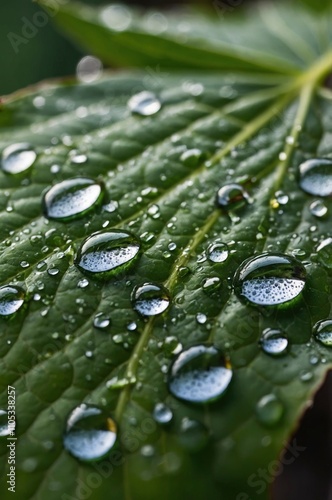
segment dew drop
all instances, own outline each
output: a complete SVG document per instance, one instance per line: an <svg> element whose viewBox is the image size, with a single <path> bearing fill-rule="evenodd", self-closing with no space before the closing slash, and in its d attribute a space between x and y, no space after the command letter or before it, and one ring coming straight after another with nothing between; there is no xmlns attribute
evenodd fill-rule
<svg viewBox="0 0 332 500"><path fill-rule="evenodd" d="M80 82L85 83L90 83L94 82L99 79L102 75L103 67L102 62L98 58L91 56L86 56L81 59L77 65L76 72L77 78Z"/></svg>
<svg viewBox="0 0 332 500"><path fill-rule="evenodd" d="M24 292L21 288L12 286L2 286L0 289L0 316L6 317L15 314L22 306L24 302L24 298L25 296Z"/></svg>
<svg viewBox="0 0 332 500"><path fill-rule="evenodd" d="M170 408L168 407L163 403L157 403L154 408L153 413L153 417L156 422L160 424L166 424L170 423L173 417L173 414Z"/></svg>
<svg viewBox="0 0 332 500"><path fill-rule="evenodd" d="M316 323L313 329L313 334L315 339L319 342L325 346L330 347L332 347L332 320L328 319L324 320L322 320Z"/></svg>
<svg viewBox="0 0 332 500"><path fill-rule="evenodd" d="M288 340L281 330L273 329L268 328L268 329L264 330L261 337L260 341L260 345L263 351L267 354L274 356L279 356L285 354L287 350L288 344Z"/></svg>
<svg viewBox="0 0 332 500"><path fill-rule="evenodd" d="M326 158L317 158L308 160L301 164L299 168L300 176L300 187L307 193L312 195L324 197L332 195L332 159Z"/></svg>
<svg viewBox="0 0 332 500"><path fill-rule="evenodd" d="M91 179L85 178L76 178L63 181L50 188L45 194L43 200L43 204L44 212L47 218L63 221L76 219L83 216L91 210L101 202L104 194L102 186Z"/></svg>
<svg viewBox="0 0 332 500"><path fill-rule="evenodd" d="M281 402L277 398L274 394L269 394L262 397L259 401L256 406L256 414L258 419L260 423L267 427L272 427L279 423L282 417L284 412L284 408Z"/></svg>
<svg viewBox="0 0 332 500"><path fill-rule="evenodd" d="M8 146L4 149L2 153L1 164L1 168L5 173L10 174L19 174L29 169L33 164L36 158L36 152L32 149L30 145L26 143L19 143Z"/></svg>
<svg viewBox="0 0 332 500"><path fill-rule="evenodd" d="M327 207L322 200L314 200L310 205L310 210L311 214L318 218L321 218L328 214L328 209Z"/></svg>
<svg viewBox="0 0 332 500"><path fill-rule="evenodd" d="M182 400L195 403L204 403L211 402L219 398L226 390L232 378L232 371L222 355L215 347L209 346L198 345L186 349L181 352L172 364L169 374L168 386L171 393L176 397Z"/></svg>
<svg viewBox="0 0 332 500"><path fill-rule="evenodd" d="M95 406L82 404L74 409L69 416L64 437L64 446L68 452L77 458L83 461L93 461L103 459L113 447L117 437L117 427L113 419L99 408Z"/></svg>
<svg viewBox="0 0 332 500"><path fill-rule="evenodd" d="M245 189L239 184L228 184L220 188L217 193L216 200L217 205L222 208L226 210L233 210L237 208L241 205L243 201L250 203L251 199L249 195Z"/></svg>
<svg viewBox="0 0 332 500"><path fill-rule="evenodd" d="M93 323L95 328L101 329L105 329L110 326L111 322L111 320L109 316L106 313L100 312L95 315Z"/></svg>
<svg viewBox="0 0 332 500"><path fill-rule="evenodd" d="M150 116L155 114L159 111L161 107L161 103L153 93L146 91L144 91L131 97L128 102L128 106L131 112L143 116Z"/></svg>
<svg viewBox="0 0 332 500"><path fill-rule="evenodd" d="M136 287L133 292L132 297L133 307L137 312L143 316L153 316L158 315L164 312L169 307L170 303L170 298L167 290L163 286L151 283L147 283Z"/></svg>
<svg viewBox="0 0 332 500"><path fill-rule="evenodd" d="M186 166L191 167L196 167L199 163L203 155L201 150L194 148L195 149L190 149L183 152L180 158L180 162L181 160Z"/></svg>
<svg viewBox="0 0 332 500"><path fill-rule="evenodd" d="M221 263L226 261L228 257L229 253L228 246L224 243L213 243L208 247L207 252L207 256L210 261L216 263Z"/></svg>
<svg viewBox="0 0 332 500"><path fill-rule="evenodd" d="M105 279L116 275L125 270L129 270L138 259L140 248L140 244L137 238L133 234L126 231L114 229L110 231L102 231L94 233L84 241L79 250L75 259L75 265L83 272L96 278Z"/></svg>
<svg viewBox="0 0 332 500"><path fill-rule="evenodd" d="M291 301L301 293L305 285L306 272L304 266L293 257L287 255L274 253L263 253L263 254L249 258L241 264L235 274L233 283L235 291L239 298L245 299L250 303L256 305L261 305L272 306L286 303Z"/></svg>
<svg viewBox="0 0 332 500"><path fill-rule="evenodd" d="M205 324L207 320L207 316L205 314L201 313L197 313L196 318L197 323L200 324Z"/></svg>
<svg viewBox="0 0 332 500"><path fill-rule="evenodd" d="M9 419L8 412L5 410L0 409L0 437L10 436L13 431L14 433L15 427L16 425L14 420L10 419L10 422Z"/></svg>
<svg viewBox="0 0 332 500"><path fill-rule="evenodd" d="M329 269L331 269L332 267L332 238L326 238L326 239L320 242L317 248L317 252L318 258L321 263L322 264Z"/></svg>

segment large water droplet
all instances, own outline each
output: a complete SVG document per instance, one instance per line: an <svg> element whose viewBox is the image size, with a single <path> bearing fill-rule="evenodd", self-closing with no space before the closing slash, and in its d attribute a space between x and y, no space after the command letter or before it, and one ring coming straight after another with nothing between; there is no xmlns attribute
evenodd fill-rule
<svg viewBox="0 0 332 500"><path fill-rule="evenodd" d="M275 395L269 394L261 398L257 404L256 409L257 418L264 426L271 427L279 423L282 417L284 412L284 408L282 404Z"/></svg>
<svg viewBox="0 0 332 500"><path fill-rule="evenodd" d="M215 347L199 345L188 348L180 353L173 363L170 370L168 384L170 392L178 398L189 402L198 403L205 403L213 401L219 398L226 390L232 378L232 371L222 355Z"/></svg>
<svg viewBox="0 0 332 500"><path fill-rule="evenodd" d="M92 461L104 458L113 447L117 436L117 427L113 419L103 412L100 408L90 405L82 404L74 409L69 416L66 427L66 431L64 437L64 447L75 457L83 461Z"/></svg>
<svg viewBox="0 0 332 500"><path fill-rule="evenodd" d="M133 307L135 310L143 316L154 316L162 313L169 307L170 303L170 298L168 292L165 288L160 285L155 284L151 283L146 283L142 285L135 288L132 295Z"/></svg>
<svg viewBox="0 0 332 500"><path fill-rule="evenodd" d="M245 299L252 304L261 305L272 306L286 303L297 297L302 291L305 285L306 272L304 266L294 258L288 255L280 254L265 253L245 260L238 269L234 277L234 286L235 292L241 299Z"/></svg>
<svg viewBox="0 0 332 500"><path fill-rule="evenodd" d="M75 260L75 264L82 272L97 278L104 279L116 275L125 270L129 270L137 260L140 249L140 244L137 238L133 234L126 231L113 229L114 230L103 232L103 231L95 233L86 239L81 246L78 252Z"/></svg>
<svg viewBox="0 0 332 500"><path fill-rule="evenodd" d="M283 354L287 351L288 344L288 340L286 336L280 330L267 328L269 329L264 330L260 340L260 344L263 351L267 354L274 356L279 356Z"/></svg>
<svg viewBox="0 0 332 500"><path fill-rule="evenodd" d="M75 219L82 217L102 201L103 195L103 191L102 186L91 179L85 178L76 178L66 180L55 185L45 193L43 201L44 211L47 218L63 221Z"/></svg>
<svg viewBox="0 0 332 500"><path fill-rule="evenodd" d="M144 91L132 96L128 102L128 106L132 113L138 114L142 116L149 116L154 114L158 112L161 107L161 103L153 93L146 91Z"/></svg>
<svg viewBox="0 0 332 500"><path fill-rule="evenodd" d="M36 153L29 144L25 143L19 143L8 146L4 149L2 153L1 164L1 168L5 173L10 174L18 174L23 172L27 170L31 167L34 162L36 158Z"/></svg>
<svg viewBox="0 0 332 500"><path fill-rule="evenodd" d="M241 205L243 201L250 202L252 201L249 195L242 185L233 183L234 184L229 184L225 185L218 190L216 200L218 206L226 210L233 210L237 208Z"/></svg>
<svg viewBox="0 0 332 500"><path fill-rule="evenodd" d="M326 158L309 159L299 166L300 176L300 187L306 192L312 195L325 197L332 195L332 159Z"/></svg>
<svg viewBox="0 0 332 500"><path fill-rule="evenodd" d="M225 261L228 257L229 254L228 247L225 243L213 243L208 247L207 252L207 256L210 261L216 263L221 263Z"/></svg>
<svg viewBox="0 0 332 500"><path fill-rule="evenodd" d="M21 288L12 286L4 286L0 288L0 316L10 316L17 312L22 306L24 302L24 298L25 296L24 292Z"/></svg>
<svg viewBox="0 0 332 500"><path fill-rule="evenodd" d="M330 319L325 319L327 320L322 320L315 324L314 328L313 329L313 334L315 339L325 346L330 347L332 347L332 320Z"/></svg>
<svg viewBox="0 0 332 500"><path fill-rule="evenodd" d="M170 408L165 405L165 404L161 403L157 403L154 408L153 412L153 416L156 422L160 424L165 424L170 423L173 417L173 414Z"/></svg>

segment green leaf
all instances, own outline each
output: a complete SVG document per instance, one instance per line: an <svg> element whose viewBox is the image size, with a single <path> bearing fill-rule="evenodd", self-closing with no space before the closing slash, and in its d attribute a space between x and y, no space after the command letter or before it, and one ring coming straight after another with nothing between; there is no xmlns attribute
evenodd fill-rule
<svg viewBox="0 0 332 500"><path fill-rule="evenodd" d="M263 21L252 18L223 25L222 35L211 21L194 19L185 47L169 27L168 36L144 35L141 19L135 31L114 32L99 25L98 16L88 10L64 5L56 18L100 55L119 51L114 61L150 65L165 54L169 69L183 63L184 68L206 69L202 72L158 73L155 79L148 72L112 74L93 84L46 84L3 100L0 116L0 149L19 143L29 143L38 156L30 170L13 176L0 171L0 285L20 286L26 293L25 305L14 316L0 319L2 408L8 407L7 385L15 387L17 420L16 467L16 498L37 500L100 499L221 499L265 498L275 467L275 461L332 363L331 350L312 339L312 325L330 315L331 271L316 255L319 242L331 236L331 199L323 199L330 215L317 219L308 208L315 198L298 188L298 167L306 158L331 157L332 93L321 84L332 69L331 37L325 36L328 19L310 18L310 24L303 25L306 12L281 9L268 20L268 11L262 11ZM294 255L305 263L308 275L302 298L289 307L266 312L240 302L230 286L237 268L246 258L267 251ZM208 341L228 355L234 376L224 397L206 406L192 405L173 398L166 387L167 372L176 355L172 352L179 343L184 348ZM103 407L119 424L119 440L109 460L92 464L81 464L63 449L63 435L69 413L83 401ZM142 240L142 254L134 267L105 283L84 276L74 264L74 258L83 240L96 231L113 228L131 231ZM112 211L99 206L78 221L50 221L43 216L42 196L51 186L66 179L84 176L103 182ZM133 309L131 298L133 287L149 281L164 285L170 293L172 305L163 315L144 320ZM254 202L241 206L233 217L214 205L218 188L230 182L244 184ZM268 327L283 329L289 339L290 349L286 357L270 358L257 345L262 331ZM130 113L127 100L142 90L154 91L162 104L160 112L145 118ZM257 406L264 396L273 394L282 407L281 418L271 427L257 413ZM218 239L229 245L229 256L224 263L214 263L206 258L207 247ZM175 415L168 426L157 425L152 416L156 403L165 402ZM94 327L94 318L100 311L111 316L111 325L103 330ZM7 439L0 442L2 472L9 473ZM202 287L209 278L219 278L219 286L210 292ZM275 192L282 190L289 197L287 204L279 204ZM293 31L277 29L282 14ZM5 500L13 495L4 484L1 495ZM268 480L259 479L259 468L267 470ZM153 38L154 55L145 44ZM207 316L206 322L196 320L199 312ZM208 34L204 48L201 41L204 32ZM232 32L235 40L233 48L229 42ZM88 279L88 286L82 288L82 279ZM203 49L206 59L197 59Z"/></svg>

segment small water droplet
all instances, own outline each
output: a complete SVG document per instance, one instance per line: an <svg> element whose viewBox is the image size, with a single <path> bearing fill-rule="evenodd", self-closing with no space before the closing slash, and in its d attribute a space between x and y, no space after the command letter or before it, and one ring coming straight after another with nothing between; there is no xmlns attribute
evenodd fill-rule
<svg viewBox="0 0 332 500"><path fill-rule="evenodd" d="M47 218L63 221L76 219L83 216L100 203L101 203L104 192L101 185L91 179L85 178L75 178L63 181L55 185L46 192L43 199L44 212Z"/></svg>
<svg viewBox="0 0 332 500"><path fill-rule="evenodd" d="M224 243L213 243L208 247L207 252L207 256L210 261L216 263L221 263L226 261L228 257L229 253L228 246Z"/></svg>
<svg viewBox="0 0 332 500"><path fill-rule="evenodd" d="M328 209L327 207L322 200L314 200L310 205L310 210L311 214L318 218L321 218L328 214Z"/></svg>
<svg viewBox="0 0 332 500"><path fill-rule="evenodd" d="M24 291L20 288L12 286L2 286L0 289L0 315L5 317L10 316L17 312L23 305L25 296Z"/></svg>
<svg viewBox="0 0 332 500"><path fill-rule="evenodd" d="M50 276L54 276L58 274L59 273L59 269L57 268L49 268L51 269L47 269L49 270L47 271Z"/></svg>
<svg viewBox="0 0 332 500"><path fill-rule="evenodd" d="M169 307L170 303L170 298L168 292L165 288L160 285L155 284L151 283L146 283L142 285L135 288L132 295L133 307L137 312L143 316L153 316L158 315L164 312Z"/></svg>
<svg viewBox="0 0 332 500"><path fill-rule="evenodd" d="M173 414L170 408L168 407L163 403L157 403L154 408L153 412L153 416L154 420L160 424L167 424L172 421L173 415Z"/></svg>
<svg viewBox="0 0 332 500"><path fill-rule="evenodd" d="M213 346L208 347L200 345L191 347L182 351L175 360L172 365L169 374L168 386L171 393L179 399L195 403L205 403L213 401L219 398L225 391L229 385L232 377L232 371L220 352Z"/></svg>
<svg viewBox="0 0 332 500"><path fill-rule="evenodd" d="M268 329L264 330L261 337L260 342L261 347L263 351L267 354L274 356L279 356L285 354L287 351L288 344L288 340L281 330L273 329L268 328Z"/></svg>
<svg viewBox="0 0 332 500"><path fill-rule="evenodd" d="M250 304L272 306L286 303L291 301L300 295L305 285L306 272L304 266L293 257L283 254L265 253L245 260L240 266L236 272L234 279L234 289L239 298L246 299Z"/></svg>
<svg viewBox="0 0 332 500"><path fill-rule="evenodd" d="M104 329L110 326L111 321L109 316L106 313L100 312L95 315L93 325L94 323L94 327L100 329Z"/></svg>
<svg viewBox="0 0 332 500"><path fill-rule="evenodd" d="M326 239L320 242L317 248L317 252L318 258L321 263L322 264L329 269L331 269L332 267L332 238L326 238Z"/></svg>
<svg viewBox="0 0 332 500"><path fill-rule="evenodd" d="M205 324L207 320L207 316L205 314L201 313L197 313L196 318L197 323L200 324Z"/></svg>
<svg viewBox="0 0 332 500"><path fill-rule="evenodd" d="M157 97L152 92L144 91L132 96L128 102L128 106L131 112L135 114L138 114L142 116L150 116L155 114L161 109L161 104Z"/></svg>
<svg viewBox="0 0 332 500"><path fill-rule="evenodd" d="M324 197L331 196L332 192L332 159L326 158L317 158L308 160L301 164L299 168L300 176L300 187L307 193L312 195Z"/></svg>
<svg viewBox="0 0 332 500"><path fill-rule="evenodd" d="M82 404L74 409L69 416L64 437L64 446L68 452L77 458L83 461L91 461L103 459L114 446L117 436L117 427L113 419L109 417L106 413L96 406Z"/></svg>
<svg viewBox="0 0 332 500"><path fill-rule="evenodd" d="M78 80L83 83L90 83L94 82L100 78L102 74L103 68L102 62L98 58L91 56L86 56L81 59L77 65L76 70L76 75Z"/></svg>
<svg viewBox="0 0 332 500"><path fill-rule="evenodd" d="M132 322L127 325L127 330L130 331L135 331L137 328L137 324L134 322Z"/></svg>
<svg viewBox="0 0 332 500"><path fill-rule="evenodd" d="M109 203L103 206L103 210L109 212L107 213L112 213L116 211L118 209L119 205L117 201L110 201Z"/></svg>
<svg viewBox="0 0 332 500"><path fill-rule="evenodd" d="M16 421L12 418L12 414L9 418L8 412L5 410L0 409L0 437L3 437L11 435L11 433L14 433L16 425Z"/></svg>
<svg viewBox="0 0 332 500"><path fill-rule="evenodd" d="M226 210L233 210L237 208L243 204L241 203L245 201L250 204L252 200L246 190L239 184L229 184L225 185L218 190L216 200L218 206Z"/></svg>
<svg viewBox="0 0 332 500"><path fill-rule="evenodd" d="M10 174L19 174L29 169L33 164L36 158L36 153L29 144L25 143L19 143L8 146L4 149L2 153L1 164L1 168L5 173Z"/></svg>
<svg viewBox="0 0 332 500"><path fill-rule="evenodd" d="M325 346L330 347L332 347L332 320L330 319L325 319L327 320L322 320L316 323L313 329L313 334L315 339L319 342Z"/></svg>
<svg viewBox="0 0 332 500"><path fill-rule="evenodd" d="M212 277L210 278L206 278L203 282L202 287L204 292L208 293L212 292L216 290L220 287L221 281L219 277Z"/></svg>
<svg viewBox="0 0 332 500"><path fill-rule="evenodd" d="M112 231L102 231L94 233L84 241L79 250L75 259L75 265L84 273L86 273L96 278L105 279L116 275L125 270L129 270L136 261L139 255L140 248L140 244L138 240L133 234L126 231L113 229Z"/></svg>
<svg viewBox="0 0 332 500"><path fill-rule="evenodd" d="M87 279L83 278L84 279L79 280L78 285L78 287L83 289L87 287L89 285L89 281Z"/></svg>
<svg viewBox="0 0 332 500"><path fill-rule="evenodd" d="M284 412L284 408L282 404L275 395L269 394L262 397L259 401L256 406L256 414L259 421L263 425L268 427L272 427L279 423L282 417Z"/></svg>
<svg viewBox="0 0 332 500"><path fill-rule="evenodd" d="M180 162L181 161L187 166L192 167L196 167L199 163L201 160L203 156L202 151L196 148L192 149L190 149L183 152L180 158Z"/></svg>

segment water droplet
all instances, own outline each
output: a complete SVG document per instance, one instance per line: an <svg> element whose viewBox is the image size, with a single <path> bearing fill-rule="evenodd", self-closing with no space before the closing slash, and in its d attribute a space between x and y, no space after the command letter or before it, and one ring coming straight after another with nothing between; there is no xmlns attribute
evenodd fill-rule
<svg viewBox="0 0 332 500"><path fill-rule="evenodd" d="M196 167L199 163L202 158L202 151L196 148L192 149L190 149L183 152L180 158L180 162L181 161L187 166L192 167Z"/></svg>
<svg viewBox="0 0 332 500"><path fill-rule="evenodd" d="M257 404L256 409L256 414L259 421L263 425L268 427L272 427L279 423L282 417L284 412L284 408L282 404L275 395L271 394L262 397Z"/></svg>
<svg viewBox="0 0 332 500"><path fill-rule="evenodd" d="M241 205L243 201L250 203L251 199L249 195L245 189L239 184L229 184L220 188L217 193L216 201L218 206L226 210L233 210L237 208Z"/></svg>
<svg viewBox="0 0 332 500"><path fill-rule="evenodd" d="M70 159L72 164L82 164L86 162L87 160L87 156L84 154L73 154Z"/></svg>
<svg viewBox="0 0 332 500"><path fill-rule="evenodd" d="M74 409L69 416L66 427L66 431L64 437L64 446L68 452L77 458L83 461L91 461L103 459L113 447L117 436L117 427L114 421L104 412L100 408L90 405L82 404Z"/></svg>
<svg viewBox="0 0 332 500"><path fill-rule="evenodd" d="M34 162L36 158L36 152L32 149L30 145L26 143L19 143L8 146L4 149L2 153L1 164L1 168L5 173L10 174L19 174L27 170L31 167Z"/></svg>
<svg viewBox="0 0 332 500"><path fill-rule="evenodd" d="M87 287L89 285L89 281L86 279L85 278L81 279L78 283L78 287L83 289Z"/></svg>
<svg viewBox="0 0 332 500"><path fill-rule="evenodd" d="M220 352L213 346L208 347L200 345L191 347L181 352L172 364L169 374L168 386L171 393L179 399L196 403L205 403L213 401L219 398L226 390L232 378L232 371Z"/></svg>
<svg viewBox="0 0 332 500"><path fill-rule="evenodd" d="M261 337L260 342L261 347L263 351L267 354L274 356L279 356L285 354L287 350L288 344L288 340L286 336L280 330L267 328L269 329L264 330Z"/></svg>
<svg viewBox="0 0 332 500"><path fill-rule="evenodd" d="M66 180L55 185L45 193L43 201L44 211L47 218L63 221L75 219L83 216L102 201L103 195L103 191L102 186L91 179L85 178L76 178Z"/></svg>
<svg viewBox="0 0 332 500"><path fill-rule="evenodd" d="M216 290L220 287L221 281L219 277L212 277L204 280L202 286L204 292L208 293L212 292Z"/></svg>
<svg viewBox="0 0 332 500"><path fill-rule="evenodd" d="M95 315L94 321L93 323L95 328L102 329L104 329L110 326L111 321L109 316L106 313L100 312Z"/></svg>
<svg viewBox="0 0 332 500"><path fill-rule="evenodd" d="M57 268L49 268L51 269L47 269L49 270L47 271L50 276L54 276L58 274L59 273L59 269Z"/></svg>
<svg viewBox="0 0 332 500"><path fill-rule="evenodd" d="M304 266L293 257L282 254L265 253L245 260L240 266L236 272L234 279L234 289L239 298L248 300L251 304L271 306L286 303L297 297L302 291L305 285L306 272Z"/></svg>
<svg viewBox="0 0 332 500"><path fill-rule="evenodd" d="M312 195L324 197L332 195L332 159L326 158L309 159L299 166L300 178L300 186L305 192Z"/></svg>
<svg viewBox="0 0 332 500"><path fill-rule="evenodd" d="M205 324L207 320L207 316L205 314L201 313L197 313L196 318L197 323L200 324Z"/></svg>
<svg viewBox="0 0 332 500"><path fill-rule="evenodd" d="M317 248L317 252L319 261L326 267L330 269L332 268L332 238L328 238L320 242Z"/></svg>
<svg viewBox="0 0 332 500"><path fill-rule="evenodd" d="M116 31L124 31L130 26L132 18L131 14L128 8L123 5L119 4L115 4L105 7L101 12L101 18L104 23L110 28Z"/></svg>
<svg viewBox="0 0 332 500"><path fill-rule="evenodd" d="M313 334L315 339L325 346L330 347L332 347L332 320L328 319L324 320L322 320L316 323L313 329Z"/></svg>
<svg viewBox="0 0 332 500"><path fill-rule="evenodd" d="M115 230L103 232L103 231L94 233L83 242L78 252L75 260L75 264L81 271L97 278L103 279L117 275L122 271L130 269L137 260L140 249L140 244L137 238L133 234L126 231L113 229Z"/></svg>
<svg viewBox="0 0 332 500"><path fill-rule="evenodd" d="M170 298L168 292L165 288L160 285L155 284L151 283L146 283L142 285L135 288L132 295L133 307L135 310L143 316L153 316L158 315L164 312L169 307L170 303Z"/></svg>
<svg viewBox="0 0 332 500"><path fill-rule="evenodd" d="M228 247L225 243L213 243L208 247L207 252L207 256L210 261L216 263L221 263L226 261L227 259L229 254Z"/></svg>
<svg viewBox="0 0 332 500"><path fill-rule="evenodd" d="M182 345L179 341L175 336L169 336L165 338L164 347L166 354L179 354L182 350Z"/></svg>
<svg viewBox="0 0 332 500"><path fill-rule="evenodd" d="M142 116L150 116L158 112L161 107L161 103L153 93L146 91L144 91L132 96L128 102L128 106L132 113L138 114Z"/></svg>
<svg viewBox="0 0 332 500"><path fill-rule="evenodd" d="M328 214L328 209L327 207L322 200L314 200L310 205L310 210L311 214L318 218L321 218Z"/></svg>
<svg viewBox="0 0 332 500"><path fill-rule="evenodd" d="M114 201L111 201L107 204L103 206L103 210L109 212L107 213L112 213L116 211L117 210L119 206L118 202L113 200Z"/></svg>
<svg viewBox="0 0 332 500"><path fill-rule="evenodd" d="M25 295L23 290L17 287L9 286L2 286L0 289L0 315L5 317L10 316L18 311L22 307L24 300Z"/></svg>
<svg viewBox="0 0 332 500"><path fill-rule="evenodd" d="M286 194L282 191L277 191L275 194L275 198L278 204L281 205L285 205L288 203L289 199L288 195Z"/></svg>
<svg viewBox="0 0 332 500"><path fill-rule="evenodd" d="M94 82L100 78L102 74L103 68L102 62L98 58L91 56L86 56L81 59L77 65L76 70L77 79L83 83L90 83Z"/></svg>
<svg viewBox="0 0 332 500"><path fill-rule="evenodd" d="M161 424L165 424L170 423L173 417L173 414L170 408L165 405L165 404L161 403L157 403L154 408L153 413L153 417L157 423Z"/></svg>
<svg viewBox="0 0 332 500"><path fill-rule="evenodd" d="M9 418L8 412L5 410L0 409L0 437L3 437L11 435L11 433L14 433L16 424L14 419L13 421L12 416Z"/></svg>
<svg viewBox="0 0 332 500"><path fill-rule="evenodd" d="M132 322L127 325L127 330L130 331L135 331L137 328L137 324L134 322Z"/></svg>

